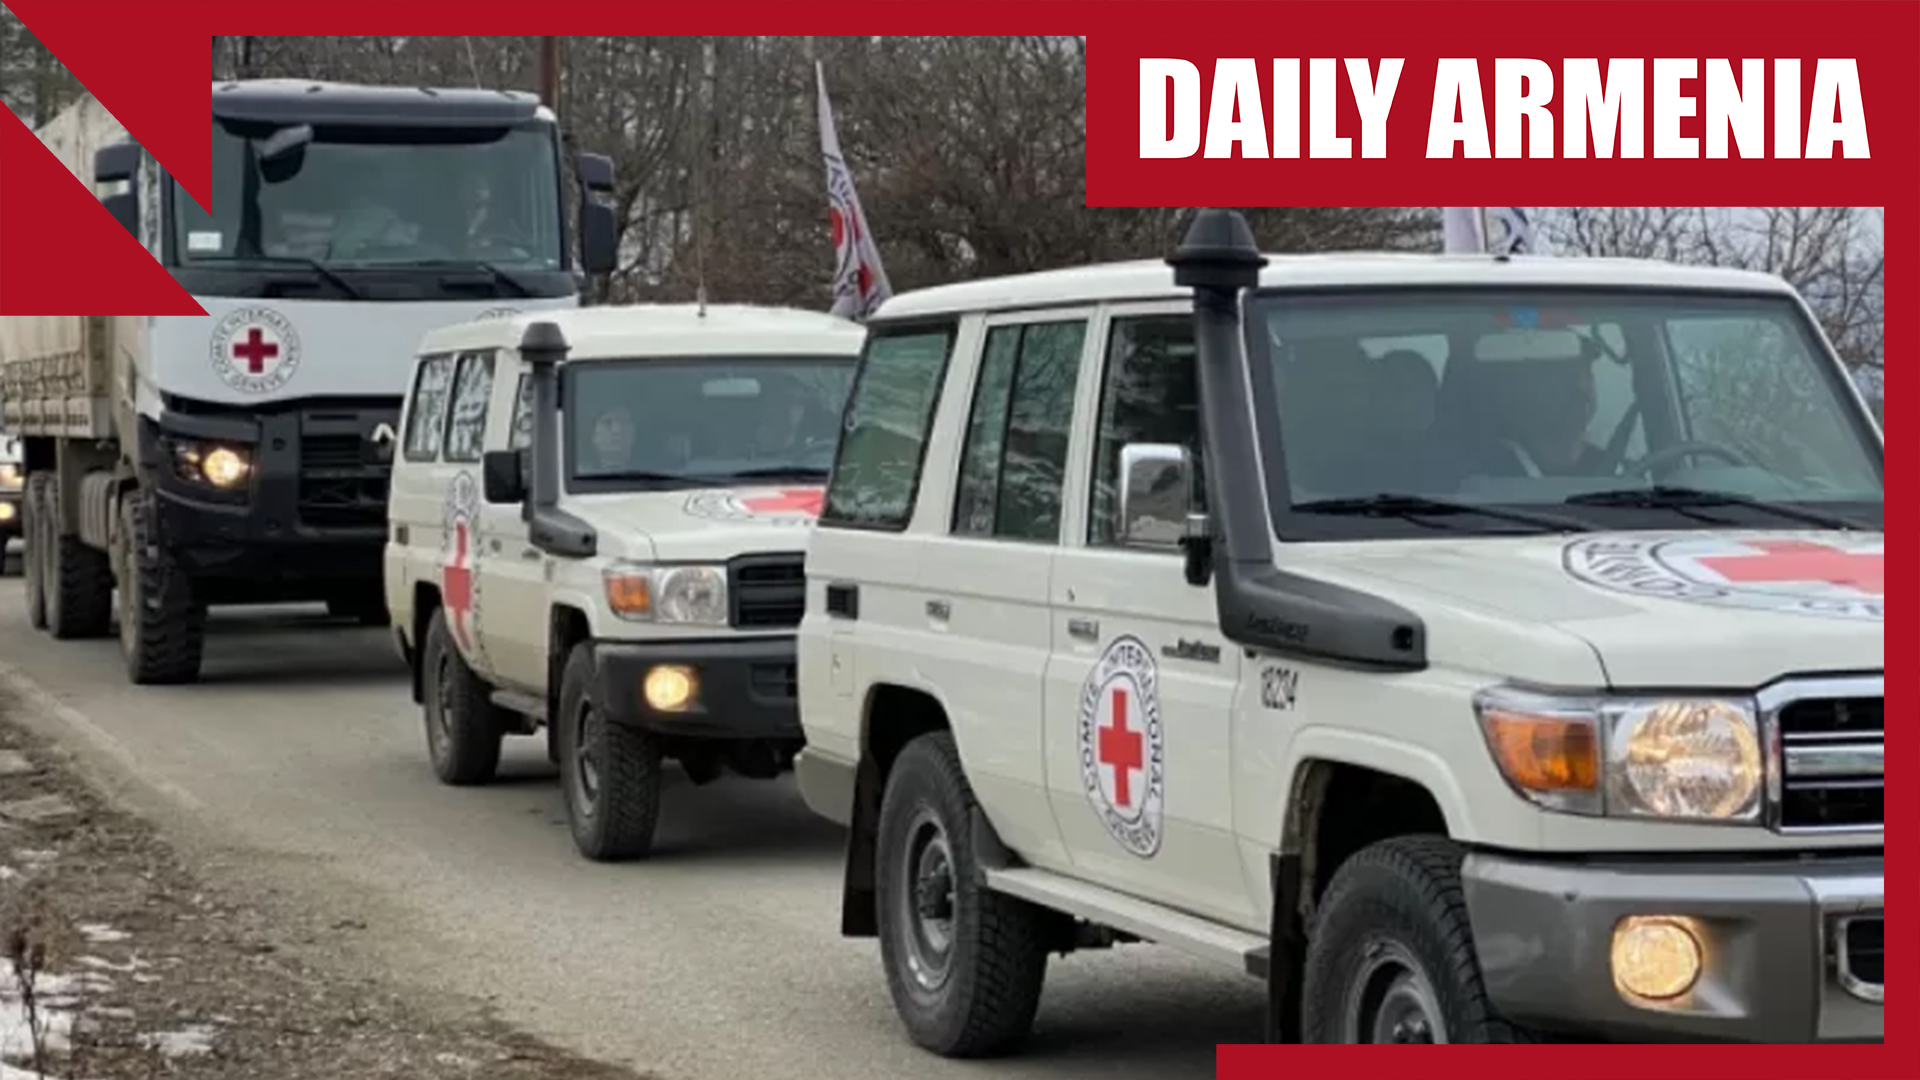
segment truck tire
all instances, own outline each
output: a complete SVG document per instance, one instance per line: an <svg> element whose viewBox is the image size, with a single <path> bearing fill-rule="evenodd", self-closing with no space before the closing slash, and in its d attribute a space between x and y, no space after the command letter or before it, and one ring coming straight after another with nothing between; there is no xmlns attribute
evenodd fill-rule
<svg viewBox="0 0 1920 1080"><path fill-rule="evenodd" d="M1546 1041L1500 1017L1489 999L1478 964L1460 878L1464 848L1445 837L1407 836L1379 842L1354 855L1336 871L1315 916L1306 954L1303 993L1303 1041L1311 1044L1387 1042L1479 1044L1529 1043Z"/></svg>
<svg viewBox="0 0 1920 1080"><path fill-rule="evenodd" d="M563 671L558 714L554 717L564 800L574 842L580 854L595 862L638 860L651 854L660 808L664 771L659 737L642 729L612 722L595 699L595 662L592 645L584 642L573 647Z"/></svg>
<svg viewBox="0 0 1920 1080"><path fill-rule="evenodd" d="M444 608L436 608L430 622L423 657L423 709L430 761L437 778L448 786L473 786L491 781L498 768L506 728L492 702L490 687L468 666L452 638Z"/></svg>
<svg viewBox="0 0 1920 1080"><path fill-rule="evenodd" d="M880 810L875 874L878 935L883 964L895 1006L915 1044L951 1058L979 1058L1005 1053L1029 1035L1038 1007L1048 962L1048 928L1054 914L1025 901L986 889L973 856L972 831L976 803L950 732L936 732L916 738L901 751L888 776Z"/></svg>
<svg viewBox="0 0 1920 1080"><path fill-rule="evenodd" d="M29 623L36 630L48 630L47 601L47 576L44 556L48 546L45 535L52 476L38 471L28 477L23 502L23 539L22 562Z"/></svg>
<svg viewBox="0 0 1920 1080"><path fill-rule="evenodd" d="M58 522L60 495L57 481L48 487L43 528L48 627L55 639L70 640L105 637L113 631L113 581L109 553L87 546L78 535L62 535Z"/></svg>
<svg viewBox="0 0 1920 1080"><path fill-rule="evenodd" d="M128 677L136 685L179 685L197 681L201 669L205 636L206 608L197 601L191 579L153 541L151 504L147 495L133 491L122 501L119 570L119 631Z"/></svg>

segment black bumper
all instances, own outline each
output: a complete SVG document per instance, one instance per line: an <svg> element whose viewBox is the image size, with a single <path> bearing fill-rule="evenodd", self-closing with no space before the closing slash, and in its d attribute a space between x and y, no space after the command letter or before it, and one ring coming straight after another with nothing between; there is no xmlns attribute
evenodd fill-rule
<svg viewBox="0 0 1920 1080"><path fill-rule="evenodd" d="M722 739L802 739L797 705L795 642L791 636L651 643L601 642L596 645L598 683L596 696L610 720L670 735ZM665 713L646 704L643 683L652 667L671 664L692 668L696 679L695 699L684 709Z"/></svg>
<svg viewBox="0 0 1920 1080"><path fill-rule="evenodd" d="M23 492L8 490L0 492L0 542L23 536Z"/></svg>
<svg viewBox="0 0 1920 1080"><path fill-rule="evenodd" d="M397 409L390 407L305 407L275 412L207 415L168 411L159 422L142 420L143 458L156 464L159 540L196 578L234 579L275 592L275 584L379 580L386 533L386 501L391 465L381 459L370 437L380 423L397 424ZM184 477L175 465L178 446L230 447L248 456L253 470L244 488L230 492Z"/></svg>

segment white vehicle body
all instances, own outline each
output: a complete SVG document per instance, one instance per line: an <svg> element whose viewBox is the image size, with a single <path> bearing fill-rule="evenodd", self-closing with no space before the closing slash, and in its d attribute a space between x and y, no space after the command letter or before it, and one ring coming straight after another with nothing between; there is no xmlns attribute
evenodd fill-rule
<svg viewBox="0 0 1920 1080"><path fill-rule="evenodd" d="M636 306L479 322L441 328L425 336L401 431L390 513L394 531L385 553L386 600L398 646L415 672L415 695L426 711L430 754L445 783L478 783L491 777L503 734L548 731L550 752L560 761L578 844L591 858L637 858L650 844L662 760L676 759L701 783L725 766L749 776L784 772L799 744L791 639L803 601L803 557L862 334L854 323L813 312L749 307ZM779 442L757 443L762 408L798 418ZM564 343L564 363L522 345L548 332ZM681 698L664 702L652 680L675 679ZM637 764L631 776L608 757Z"/></svg>
<svg viewBox="0 0 1920 1080"><path fill-rule="evenodd" d="M1269 974L1279 1032L1318 1041L1508 1041L1452 1017L1451 1039L1332 1034L1344 963L1315 940L1355 931L1332 897L1390 861L1447 852L1434 872L1462 889L1478 952L1472 994L1518 1025L1655 1038L1878 1040L1884 640L1879 431L1799 297L1771 276L1626 261L1363 256L1270 257L1242 313L1235 287L1193 361L1194 295L1163 262L1131 263L964 283L896 296L874 317L859 380L884 364L911 392L890 408L854 389L842 451L808 557L809 601L798 644L805 749L795 768L810 806L852 827L844 921L851 934L880 937L902 1016L923 1046L956 1056L988 1051L1023 1032L1046 953L1017 952L1023 934L1063 948L1041 909ZM1441 488L1341 486L1371 464L1373 409L1385 434L1422 427L1390 392L1338 381L1396 355L1438 385L1417 414L1439 427L1487 387L1571 342L1592 373L1591 441L1654 446L1656 398L1635 393L1681 345L1632 335L1692 303L1732 305L1788 335L1776 364L1812 378L1805 430L1872 498L1838 512L1802 495L1631 506L1559 501L1621 482L1567 479L1543 469ZM927 960L899 892L907 805L941 805L942 769L965 774L940 836L957 880L949 913L976 904L1016 953L949 945L953 986L993 965L1017 1002L996 1007L945 989L902 990ZM1617 809L1674 796L1675 773L1629 772L1619 754L1652 753L1623 732L1658 729L1668 700L1698 704L1747 755L1730 766L1738 820ZM1054 340L1059 351L1036 353L1063 385L1029 404L1025 456L997 467L997 506L969 476L978 402L1014 397L987 378L998 342ZM1608 937L1627 916L1674 916L1706 959L1684 991L1660 1001L1614 991ZM1578 733L1620 724L1566 790L1535 790L1492 750L1502 731L1539 731L1563 710ZM1126 381L1137 356L1177 373L1203 364L1214 386ZM1556 303L1634 316L1559 330L1539 315ZM886 436L917 469L904 480L869 471ZM1377 494L1412 491L1469 505L1351 505ZM1503 296L1516 330L1468 323ZM1183 498L1205 441L1205 510ZM1782 484L1748 465L1685 474ZM1206 557L1182 558L1183 537L1201 537ZM894 767L918 745L908 781Z"/></svg>

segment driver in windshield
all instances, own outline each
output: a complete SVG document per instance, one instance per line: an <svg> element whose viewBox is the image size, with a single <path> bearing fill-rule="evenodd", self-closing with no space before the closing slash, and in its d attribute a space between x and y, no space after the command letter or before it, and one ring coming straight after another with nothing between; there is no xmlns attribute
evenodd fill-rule
<svg viewBox="0 0 1920 1080"><path fill-rule="evenodd" d="M591 432L591 452L592 470L598 472L620 472L632 469L631 455L635 440L635 426L630 412L625 406L617 405L603 412L595 419Z"/></svg>
<svg viewBox="0 0 1920 1080"><path fill-rule="evenodd" d="M801 389L782 381L769 383L768 392L763 398L755 438L756 457L775 458L792 456L806 449L811 441L803 431L809 410Z"/></svg>
<svg viewBox="0 0 1920 1080"><path fill-rule="evenodd" d="M1551 476L1590 475L1597 469L1602 451L1588 440L1587 431L1596 411L1596 392L1592 362L1586 360L1530 363L1523 374L1516 369L1506 387L1504 410L1510 435L1500 441L1526 476Z"/></svg>

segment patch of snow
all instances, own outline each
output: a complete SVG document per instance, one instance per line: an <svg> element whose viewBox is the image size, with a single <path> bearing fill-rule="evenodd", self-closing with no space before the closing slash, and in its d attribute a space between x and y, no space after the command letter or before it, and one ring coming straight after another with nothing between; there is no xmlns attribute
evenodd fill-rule
<svg viewBox="0 0 1920 1080"><path fill-rule="evenodd" d="M130 973L150 966L147 962L135 957L122 964L118 964L96 956L88 955L77 958L77 963L89 968L122 973Z"/></svg>
<svg viewBox="0 0 1920 1080"><path fill-rule="evenodd" d="M98 944L122 942L129 939L130 935L105 924L80 924L77 928L87 939L91 943Z"/></svg>
<svg viewBox="0 0 1920 1080"><path fill-rule="evenodd" d="M211 1025L192 1024L179 1031L148 1034L140 1036L141 1045L151 1048L157 1048L162 1055L170 1059L211 1053L213 1036L217 1033Z"/></svg>

